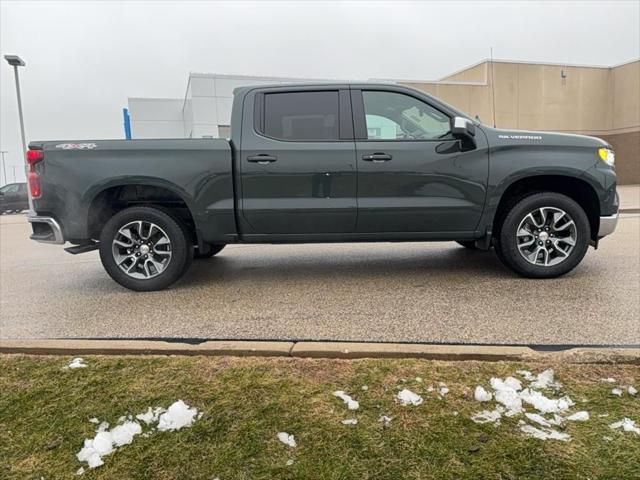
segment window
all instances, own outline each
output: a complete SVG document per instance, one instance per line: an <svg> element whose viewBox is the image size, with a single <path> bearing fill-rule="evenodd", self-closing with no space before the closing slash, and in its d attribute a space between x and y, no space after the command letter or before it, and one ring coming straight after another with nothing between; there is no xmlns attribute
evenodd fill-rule
<svg viewBox="0 0 640 480"><path fill-rule="evenodd" d="M411 96L399 93L379 91L362 91L367 131L369 140L431 140L446 137L450 132L450 118L431 106Z"/></svg>
<svg viewBox="0 0 640 480"><path fill-rule="evenodd" d="M274 138L295 141L323 141L339 139L339 98L338 91L324 91L306 92L294 92L265 94L264 105L264 134Z"/></svg>
<svg viewBox="0 0 640 480"><path fill-rule="evenodd" d="M19 191L20 184L10 184L8 185L3 186L5 187L0 188L0 192L4 194L15 193Z"/></svg>

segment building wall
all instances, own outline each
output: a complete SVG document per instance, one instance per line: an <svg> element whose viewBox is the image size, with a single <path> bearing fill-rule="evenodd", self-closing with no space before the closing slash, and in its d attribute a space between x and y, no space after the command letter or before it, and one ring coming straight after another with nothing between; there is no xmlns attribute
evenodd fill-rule
<svg viewBox="0 0 640 480"><path fill-rule="evenodd" d="M184 131L182 111L183 99L149 98L129 98L128 105L131 122L132 137L144 139L151 138L184 138Z"/></svg>

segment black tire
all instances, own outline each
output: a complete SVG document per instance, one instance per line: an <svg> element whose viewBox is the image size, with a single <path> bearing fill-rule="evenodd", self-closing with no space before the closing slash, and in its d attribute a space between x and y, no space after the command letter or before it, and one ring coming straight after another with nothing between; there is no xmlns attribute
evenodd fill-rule
<svg viewBox="0 0 640 480"><path fill-rule="evenodd" d="M107 221L100 235L100 257L103 265L108 274L118 283L126 288L136 291L152 291L164 289L179 279L187 270L191 262L193 254L193 247L187 231L178 219L163 209L146 206L138 206L125 209L117 213ZM112 244L120 228L133 221L141 221L154 223L165 232L171 244L171 258L163 271L155 276L145 279L133 278L123 271L116 263L112 249Z"/></svg>
<svg viewBox="0 0 640 480"><path fill-rule="evenodd" d="M225 244L209 244L208 249L201 252L199 248L195 248L193 256L194 259L206 259L216 255L227 245Z"/></svg>
<svg viewBox="0 0 640 480"><path fill-rule="evenodd" d="M478 250L475 240L468 240L466 241L456 241L458 244L468 249L473 250Z"/></svg>
<svg viewBox="0 0 640 480"><path fill-rule="evenodd" d="M509 205L498 232L494 239L494 244L497 256L503 264L515 272L525 277L532 278L556 278L573 270L581 261L584 257L588 248L591 235L589 221L585 212L574 200L564 195L553 192L536 192L515 200ZM574 220L576 237L575 244L568 256L555 265L535 265L526 260L519 250L516 233L521 221L532 211L546 207L558 208L567 213Z"/></svg>

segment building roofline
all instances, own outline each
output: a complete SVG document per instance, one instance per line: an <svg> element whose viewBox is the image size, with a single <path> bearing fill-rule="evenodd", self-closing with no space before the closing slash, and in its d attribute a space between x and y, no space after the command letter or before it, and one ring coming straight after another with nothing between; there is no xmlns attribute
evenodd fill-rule
<svg viewBox="0 0 640 480"><path fill-rule="evenodd" d="M616 68L628 64L640 61L640 58L636 58L624 62L608 66L604 65L598 65L580 64L556 62L532 61L513 60L505 59L493 59L493 63L521 64L526 65L540 65L557 66L579 68L586 68L609 69ZM455 71L442 77L437 81L448 81L445 79L471 69L486 63L491 63L492 59L486 58L475 63Z"/></svg>

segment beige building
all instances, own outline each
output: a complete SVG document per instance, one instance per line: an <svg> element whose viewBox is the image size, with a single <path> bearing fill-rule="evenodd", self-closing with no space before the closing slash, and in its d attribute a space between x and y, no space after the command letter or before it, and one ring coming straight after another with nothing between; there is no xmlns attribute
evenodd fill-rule
<svg viewBox="0 0 640 480"><path fill-rule="evenodd" d="M490 125L496 124L498 128L556 131L598 136L611 143L616 153L616 168L620 184L640 184L640 60L609 67L601 67L502 61L484 61L450 75L438 81L403 81L399 82L432 94L472 116L478 115L483 122Z"/></svg>

